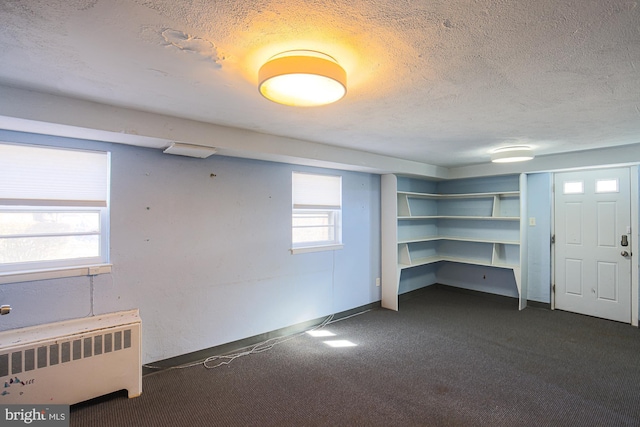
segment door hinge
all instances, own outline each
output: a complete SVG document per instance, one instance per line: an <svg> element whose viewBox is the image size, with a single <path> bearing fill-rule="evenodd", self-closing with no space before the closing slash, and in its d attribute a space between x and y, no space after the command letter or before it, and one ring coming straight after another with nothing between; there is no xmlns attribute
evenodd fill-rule
<svg viewBox="0 0 640 427"><path fill-rule="evenodd" d="M554 233L551 237L551 244L555 244L555 235Z"/></svg>
<svg viewBox="0 0 640 427"><path fill-rule="evenodd" d="M556 285L554 284L552 284L552 293L556 294L555 293Z"/></svg>

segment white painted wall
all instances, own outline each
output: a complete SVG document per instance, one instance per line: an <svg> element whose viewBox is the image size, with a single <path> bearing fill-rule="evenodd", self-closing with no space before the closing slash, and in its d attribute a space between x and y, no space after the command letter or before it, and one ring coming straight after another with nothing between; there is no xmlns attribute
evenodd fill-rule
<svg viewBox="0 0 640 427"><path fill-rule="evenodd" d="M336 171L286 164L215 156L208 159L196 159L167 155L158 150L121 145L5 131L0 131L0 140L7 141L107 150L112 152L111 214L111 274L96 276L94 280L93 314L139 307L143 323L143 362L147 363L226 343L381 300L380 289L374 285L380 274L380 179L378 175L355 172L339 172L343 177L343 250L293 255L289 253L291 234L291 171L296 170L336 173ZM90 277L72 278L0 285L0 303L13 305L13 313L0 319L1 330L91 315Z"/></svg>
<svg viewBox="0 0 640 427"><path fill-rule="evenodd" d="M636 213L638 221L636 227L635 233L632 232L632 237L635 242L632 242L632 253L637 254L635 257L635 263L639 266L637 267L635 279L632 274L632 283L637 283L640 279L640 263L638 260L638 255L640 255L640 213L638 212L640 208L640 177L639 166L635 166L632 170L632 176L637 177L637 184L636 188L638 196L634 202L632 199L632 211ZM636 289L636 299L637 303L636 307L640 307L640 291L639 286ZM640 324L640 313L639 313L636 325ZM632 317L634 311L632 306ZM636 309L636 311L640 311L640 309Z"/></svg>

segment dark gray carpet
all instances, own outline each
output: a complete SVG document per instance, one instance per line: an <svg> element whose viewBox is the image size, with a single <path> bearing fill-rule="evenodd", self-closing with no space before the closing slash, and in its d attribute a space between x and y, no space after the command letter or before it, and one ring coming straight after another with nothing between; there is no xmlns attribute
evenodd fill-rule
<svg viewBox="0 0 640 427"><path fill-rule="evenodd" d="M237 359L232 364L211 370L199 366L186 369L165 371L144 377L142 397L134 399L116 395L72 407L71 426L295 426L355 425L452 426L640 426L640 331L632 326L564 312L535 308L518 311L514 300L461 293L445 287L433 286L401 303L399 312L378 309L328 325L324 328L336 334L333 338L315 338L305 335L287 341L266 352ZM351 340L357 347L330 348L321 341L330 339Z"/></svg>

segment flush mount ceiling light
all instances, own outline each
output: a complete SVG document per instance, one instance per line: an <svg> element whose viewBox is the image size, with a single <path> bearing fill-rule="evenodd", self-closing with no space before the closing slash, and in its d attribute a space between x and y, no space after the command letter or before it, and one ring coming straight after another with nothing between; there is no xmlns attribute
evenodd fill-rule
<svg viewBox="0 0 640 427"><path fill-rule="evenodd" d="M271 57L259 70L259 91L266 98L274 102L291 106L317 106L329 104L340 100L346 93L346 72L333 57L320 52L305 50L291 50Z"/></svg>
<svg viewBox="0 0 640 427"><path fill-rule="evenodd" d="M525 161L530 160L534 158L533 150L527 146L512 146L508 147L504 147L494 150L491 154L491 161L495 163L507 163Z"/></svg>

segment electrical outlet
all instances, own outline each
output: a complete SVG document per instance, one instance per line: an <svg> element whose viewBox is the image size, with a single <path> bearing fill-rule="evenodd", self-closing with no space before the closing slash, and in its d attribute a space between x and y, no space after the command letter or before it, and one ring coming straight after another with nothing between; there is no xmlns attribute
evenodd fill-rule
<svg viewBox="0 0 640 427"><path fill-rule="evenodd" d="M536 218L534 217L530 217L529 220L529 226L535 226L536 224Z"/></svg>
<svg viewBox="0 0 640 427"><path fill-rule="evenodd" d="M379 287L381 284L381 280L380 278L376 278L376 282L375 282L377 287Z"/></svg>

